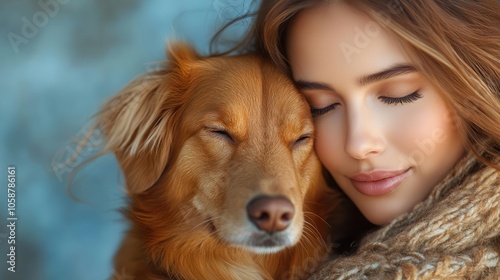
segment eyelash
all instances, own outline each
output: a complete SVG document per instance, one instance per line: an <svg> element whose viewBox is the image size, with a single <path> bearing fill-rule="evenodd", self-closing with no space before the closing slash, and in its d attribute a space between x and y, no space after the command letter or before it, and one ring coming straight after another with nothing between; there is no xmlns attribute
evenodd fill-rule
<svg viewBox="0 0 500 280"><path fill-rule="evenodd" d="M339 105L340 104L336 103L323 108L318 109L312 108L310 108L311 113L313 118L318 117L327 113L332 110L334 110L337 105Z"/></svg>
<svg viewBox="0 0 500 280"><path fill-rule="evenodd" d="M422 96L418 91L416 91L414 92L409 94L405 96L398 98L382 97L384 96L378 97L378 99L387 104L392 105L396 105L400 104L409 103L413 102L423 97Z"/></svg>
<svg viewBox="0 0 500 280"><path fill-rule="evenodd" d="M384 103L390 105L397 105L401 104L410 103L422 98L422 95L417 91L414 92L409 94L405 96L397 98L387 97L382 96L377 98L380 100ZM313 118L318 117L327 113L335 109L335 108L340 104L336 103L323 108L318 109L312 108L310 109Z"/></svg>

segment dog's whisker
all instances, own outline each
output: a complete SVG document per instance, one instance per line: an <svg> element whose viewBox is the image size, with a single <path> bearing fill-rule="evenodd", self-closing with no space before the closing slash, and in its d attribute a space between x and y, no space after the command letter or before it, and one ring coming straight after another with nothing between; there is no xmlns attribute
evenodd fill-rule
<svg viewBox="0 0 500 280"><path fill-rule="evenodd" d="M219 232L220 234L221 230L214 225L213 221L217 219L218 219L222 218L218 216L213 216L211 217L206 219L203 223L208 224L208 226L211 226L212 228L209 233L210 236L218 237L217 236Z"/></svg>
<svg viewBox="0 0 500 280"><path fill-rule="evenodd" d="M313 230L315 235L320 239L321 239L321 235L316 226L314 225L310 222L306 220L304 223L304 228L308 228L309 225L312 231ZM311 212L305 212L305 214L312 214L317 215ZM320 217L318 216L320 219L322 221L326 223L326 221ZM328 226L328 223L327 224Z"/></svg>
<svg viewBox="0 0 500 280"><path fill-rule="evenodd" d="M218 218L220 218L221 217L214 216L206 218L204 218L200 215L197 213L193 214L196 215L198 215L200 219L201 218L204 219L200 221L197 225L193 227L193 231L194 231L201 227L209 225L211 222L213 225L213 221Z"/></svg>
<svg viewBox="0 0 500 280"><path fill-rule="evenodd" d="M311 245L313 244L313 240L312 242L311 238L314 238L315 232L312 230L306 225L305 224L303 231L303 237L306 242ZM304 246L305 246L305 244L301 244Z"/></svg>
<svg viewBox="0 0 500 280"><path fill-rule="evenodd" d="M183 207L182 211L183 209L182 215L183 221L187 221L192 218L193 215L191 214L194 212L194 208L190 207Z"/></svg>
<svg viewBox="0 0 500 280"><path fill-rule="evenodd" d="M317 214L313 212L309 211L304 211L304 215L312 215L317 217L323 222L330 227L330 226L326 220L324 218Z"/></svg>
<svg viewBox="0 0 500 280"><path fill-rule="evenodd" d="M209 220L205 220L203 221L202 221L195 226L194 226L192 230L195 231L199 229L200 228L207 226L210 222Z"/></svg>
<svg viewBox="0 0 500 280"><path fill-rule="evenodd" d="M309 241L311 242L313 242L309 240L309 237L319 239L317 240L321 240L321 235L315 226L314 226L309 222L306 221L304 224L304 228L303 230Z"/></svg>

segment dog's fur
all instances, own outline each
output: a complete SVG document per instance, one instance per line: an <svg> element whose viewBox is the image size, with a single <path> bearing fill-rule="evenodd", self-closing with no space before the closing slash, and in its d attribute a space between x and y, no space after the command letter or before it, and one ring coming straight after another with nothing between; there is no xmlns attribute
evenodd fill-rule
<svg viewBox="0 0 500 280"><path fill-rule="evenodd" d="M106 136L106 149L114 153L123 171L130 200L126 214L132 225L115 258L116 271L132 275L137 279L287 279L306 276L328 253L330 228L327 222L340 205L341 194L328 188L321 173L321 166L313 150L313 123L307 104L289 79L270 64L258 56L215 57L201 58L187 45L175 44L168 50L168 59L165 66L134 81L105 105L98 117L98 123ZM259 195L278 195L290 199L295 209L292 224L283 232L271 237L254 226L249 220L245 208L249 201ZM271 245L262 247L258 243Z"/></svg>

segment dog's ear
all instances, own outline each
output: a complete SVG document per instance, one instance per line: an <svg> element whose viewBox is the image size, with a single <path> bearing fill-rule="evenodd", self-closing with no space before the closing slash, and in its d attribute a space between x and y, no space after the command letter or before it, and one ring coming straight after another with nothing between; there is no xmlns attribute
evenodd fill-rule
<svg viewBox="0 0 500 280"><path fill-rule="evenodd" d="M174 136L174 128L178 118L177 113L185 100L185 88L189 83L190 70L194 61L198 59L196 52L188 46L183 44L175 44L168 47L166 65L139 77L126 86L123 90L106 103L98 116L98 123L106 136L106 144L105 149L115 154L124 174L128 193L139 193L149 188L157 182L167 165Z"/></svg>

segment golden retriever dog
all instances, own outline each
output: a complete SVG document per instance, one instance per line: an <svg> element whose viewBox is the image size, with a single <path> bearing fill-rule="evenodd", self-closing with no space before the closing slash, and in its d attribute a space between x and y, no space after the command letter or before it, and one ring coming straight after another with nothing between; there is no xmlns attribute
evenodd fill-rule
<svg viewBox="0 0 500 280"><path fill-rule="evenodd" d="M114 153L124 174L129 201L125 212L132 225L115 257L115 271L143 279L294 279L306 277L328 254L331 229L327 222L337 215L344 215L338 211L342 195L327 187L320 164L313 150L314 129L309 107L290 79L262 58L250 55L226 57L201 57L187 45L176 43L169 48L165 66L135 80L105 104L98 116L98 125L105 135L106 150Z"/></svg>

